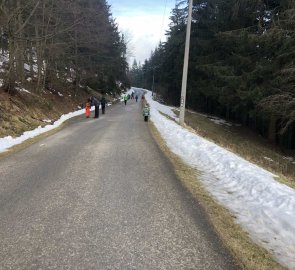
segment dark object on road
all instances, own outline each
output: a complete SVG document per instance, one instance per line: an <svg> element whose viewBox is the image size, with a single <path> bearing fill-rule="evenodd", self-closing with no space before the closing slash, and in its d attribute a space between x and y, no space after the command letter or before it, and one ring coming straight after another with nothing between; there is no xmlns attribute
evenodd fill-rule
<svg viewBox="0 0 295 270"><path fill-rule="evenodd" d="M138 101L138 95L135 96L136 102Z"/></svg>

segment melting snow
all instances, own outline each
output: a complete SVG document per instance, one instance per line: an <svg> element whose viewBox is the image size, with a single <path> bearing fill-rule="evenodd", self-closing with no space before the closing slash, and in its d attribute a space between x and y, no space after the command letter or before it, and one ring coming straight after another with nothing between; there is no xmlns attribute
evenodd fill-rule
<svg viewBox="0 0 295 270"><path fill-rule="evenodd" d="M183 159L186 163L202 172L200 180L206 188L218 201L232 212L236 217L237 221L249 234L252 239L270 251L281 264L291 269L295 269L295 190L277 181L275 175L249 162L217 145L202 138L163 116L160 112L173 116L172 107L165 106L156 102L152 98L151 93L149 90L146 95L147 100L151 106L151 120L155 125L171 150Z"/></svg>

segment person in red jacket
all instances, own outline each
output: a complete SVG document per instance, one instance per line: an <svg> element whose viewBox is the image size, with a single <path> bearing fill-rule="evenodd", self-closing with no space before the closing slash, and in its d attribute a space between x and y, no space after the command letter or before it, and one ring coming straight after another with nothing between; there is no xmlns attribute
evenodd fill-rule
<svg viewBox="0 0 295 270"><path fill-rule="evenodd" d="M88 101L87 99L85 110L86 108L86 118L89 118L91 113L90 111L91 107L91 101L88 97Z"/></svg>

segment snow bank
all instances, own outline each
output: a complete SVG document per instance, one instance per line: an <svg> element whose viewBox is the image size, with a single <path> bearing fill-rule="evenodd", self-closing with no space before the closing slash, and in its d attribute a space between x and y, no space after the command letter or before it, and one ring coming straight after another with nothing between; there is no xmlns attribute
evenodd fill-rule
<svg viewBox="0 0 295 270"><path fill-rule="evenodd" d="M13 146L21 143L27 140L28 139L35 137L43 133L47 132L56 128L62 124L62 123L71 118L85 113L85 109L82 109L77 111L69 113L65 115L62 115L60 119L55 122L51 125L47 125L43 127L39 126L39 127L33 130L24 132L20 137L12 138L14 137L9 136L2 138L0 138L0 152L3 152ZM94 110L94 107L92 107L91 110Z"/></svg>
<svg viewBox="0 0 295 270"><path fill-rule="evenodd" d="M167 114L167 110L170 111L169 116L173 115L172 108L167 107L152 100L151 92L149 90L145 97L151 106L151 119L165 140L169 148L191 166L196 168L202 172L200 179L206 188L218 201L232 212L236 217L238 222L243 228L249 232L251 238L256 242L268 249L281 264L291 269L295 269L295 190L275 180L275 175L251 163L213 143L206 140L190 132L173 121L160 114L160 112Z"/></svg>

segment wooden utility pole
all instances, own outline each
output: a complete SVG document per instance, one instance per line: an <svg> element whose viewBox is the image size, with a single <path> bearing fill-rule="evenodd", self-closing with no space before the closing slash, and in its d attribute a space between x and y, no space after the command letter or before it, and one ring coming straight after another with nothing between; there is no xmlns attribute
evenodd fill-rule
<svg viewBox="0 0 295 270"><path fill-rule="evenodd" d="M187 25L186 36L185 50L184 61L183 69L182 84L181 95L180 106L180 110L179 121L180 125L184 125L185 108L186 98L187 79L188 69L189 52L190 42L191 23L192 19L192 4L193 0L189 0L189 9Z"/></svg>

